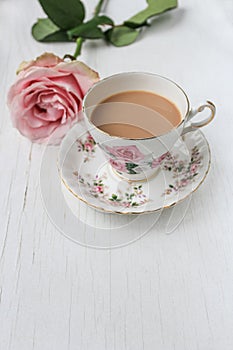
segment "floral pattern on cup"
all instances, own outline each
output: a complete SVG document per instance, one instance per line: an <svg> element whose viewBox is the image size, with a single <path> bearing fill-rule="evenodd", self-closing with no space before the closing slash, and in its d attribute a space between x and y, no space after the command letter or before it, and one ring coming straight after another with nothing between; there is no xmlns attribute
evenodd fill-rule
<svg viewBox="0 0 233 350"><path fill-rule="evenodd" d="M96 143L90 134L89 132L85 134L85 138L82 139L82 138L77 139L76 141L78 152L85 152L86 155L84 159L84 163L94 157L95 151L95 147Z"/></svg>
<svg viewBox="0 0 233 350"><path fill-rule="evenodd" d="M125 192L123 193L120 191L113 193L110 192L108 186L106 185L107 181L107 174L102 175L101 179L97 174L93 179L90 174L86 174L85 178L79 174L76 171L72 173L78 181L89 194L94 197L102 201L115 207L122 207L126 208L133 207L138 207L148 202L149 201L148 197L144 194L143 185L133 186L129 186Z"/></svg>
<svg viewBox="0 0 233 350"><path fill-rule="evenodd" d="M144 155L135 145L130 145L132 146L114 146L112 147L106 146L106 148L110 155L118 159L124 160L126 162L138 163L139 161L143 160L145 156Z"/></svg>
<svg viewBox="0 0 233 350"><path fill-rule="evenodd" d="M115 146L111 147L107 146L100 146L109 154L109 160L110 164L117 172L121 173L134 174L138 174L143 172L149 169L153 169L157 168L166 157L167 153L157 158L150 157L150 160L145 158L149 158L143 154L134 144L129 146Z"/></svg>
<svg viewBox="0 0 233 350"><path fill-rule="evenodd" d="M191 183L195 181L195 177L198 175L198 171L202 165L202 161L203 157L200 152L197 146L192 148L190 161L179 160L178 155L173 157L169 152L164 160L162 169L166 171L172 172L173 174L174 183L170 183L168 187L163 194L168 195L172 193L176 193L184 188Z"/></svg>
<svg viewBox="0 0 233 350"><path fill-rule="evenodd" d="M110 158L109 162L112 167L119 172L127 172L126 164L128 164L121 160L113 159Z"/></svg>
<svg viewBox="0 0 233 350"><path fill-rule="evenodd" d="M151 162L151 163L149 162L150 167L153 169L158 168L156 167L160 166L163 161L169 154L169 152L166 153L159 157L158 158L154 158Z"/></svg>

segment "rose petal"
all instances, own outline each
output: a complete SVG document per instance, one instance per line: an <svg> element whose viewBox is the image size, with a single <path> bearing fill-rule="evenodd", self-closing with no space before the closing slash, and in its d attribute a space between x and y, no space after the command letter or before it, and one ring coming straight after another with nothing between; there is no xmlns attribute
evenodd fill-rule
<svg viewBox="0 0 233 350"><path fill-rule="evenodd" d="M30 127L35 128L48 125L51 122L44 119L36 117L36 107L34 107L30 110L28 110L24 111L24 113L20 115L18 115L18 118L15 118L15 122L16 124L20 122L21 119L23 119Z"/></svg>
<svg viewBox="0 0 233 350"><path fill-rule="evenodd" d="M41 120L41 121L50 122L57 121L61 119L63 115L63 110L54 108L48 108L47 110L43 111L40 110L39 106L35 106L33 110L34 117Z"/></svg>
<svg viewBox="0 0 233 350"><path fill-rule="evenodd" d="M97 82L99 79L99 74L84 63L80 61L73 61L69 62L62 62L58 64L55 68L55 69L59 71L66 72L76 73L80 75L80 76L84 76L89 77L90 80L92 80L92 82Z"/></svg>
<svg viewBox="0 0 233 350"><path fill-rule="evenodd" d="M38 84L37 85L37 90L35 85L31 87L33 91L30 91L30 88L25 89L26 96L24 98L24 104L25 108L31 108L33 105L38 104L42 101L43 96L47 96L49 101L49 95L51 99L51 100L55 101L55 96L58 101L66 106L75 113L77 113L80 108L81 102L81 97L75 96L72 94L63 89L58 86L49 86L49 87Z"/></svg>
<svg viewBox="0 0 233 350"><path fill-rule="evenodd" d="M73 73L75 78L76 78L79 85L81 89L83 94L85 95L86 93L93 84L99 80L99 76L97 72L93 70L81 61L73 61L71 62L59 63L56 67L55 69L59 71L65 72L69 72Z"/></svg>
<svg viewBox="0 0 233 350"><path fill-rule="evenodd" d="M71 74L65 76L51 77L50 80L58 86L62 86L67 92L72 92L76 94L74 95L79 95L82 99L84 95L81 88L75 77Z"/></svg>
<svg viewBox="0 0 233 350"><path fill-rule="evenodd" d="M17 74L28 69L29 68L34 66L45 67L53 67L57 65L59 63L63 61L60 57L57 56L52 53L45 53L40 56L35 59L37 60L27 61L23 61L19 66L18 71L17 69Z"/></svg>

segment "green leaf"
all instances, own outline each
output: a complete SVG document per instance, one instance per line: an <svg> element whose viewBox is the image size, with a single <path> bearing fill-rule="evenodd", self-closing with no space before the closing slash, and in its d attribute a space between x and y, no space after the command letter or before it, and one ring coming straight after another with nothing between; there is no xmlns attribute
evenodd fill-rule
<svg viewBox="0 0 233 350"><path fill-rule="evenodd" d="M84 6L82 2L78 0L39 0L40 3L44 11L48 16L51 20L55 24L60 28L65 30L70 29L82 23L85 16L85 10Z"/></svg>
<svg viewBox="0 0 233 350"><path fill-rule="evenodd" d="M68 37L66 32L61 30L58 31L48 36L42 41L45 42L65 42L70 41Z"/></svg>
<svg viewBox="0 0 233 350"><path fill-rule="evenodd" d="M33 25L32 30L32 34L34 38L38 41L45 42L62 42L69 41L69 39L65 31L60 30L49 18L45 18L47 19L38 19L38 21Z"/></svg>
<svg viewBox="0 0 233 350"><path fill-rule="evenodd" d="M127 27L122 25L123 26L117 26L109 30L105 33L106 35L106 39L112 44L117 47L126 46L132 44L137 38L139 34L139 31L132 28Z"/></svg>
<svg viewBox="0 0 233 350"><path fill-rule="evenodd" d="M177 0L147 0L148 5L147 8L141 11L132 17L128 20L124 22L125 25L130 27L137 28L142 26L147 25L147 20L152 17L154 16L162 13L173 8L177 7Z"/></svg>
<svg viewBox="0 0 233 350"><path fill-rule="evenodd" d="M134 170L130 169L129 172L129 174L137 174Z"/></svg>
<svg viewBox="0 0 233 350"><path fill-rule="evenodd" d="M97 39L104 38L104 35L102 31L99 27L101 25L114 25L113 20L106 16L98 16L93 18L85 23L83 23L78 26L74 28L73 28L67 32L69 37L70 38L77 37L81 37L87 39Z"/></svg>
<svg viewBox="0 0 233 350"><path fill-rule="evenodd" d="M114 24L113 20L110 17L103 15L102 16L98 16L93 18L91 21L92 21L99 25L114 25Z"/></svg>
<svg viewBox="0 0 233 350"><path fill-rule="evenodd" d="M134 163L126 163L126 167L128 170L131 169L138 167L138 165Z"/></svg>

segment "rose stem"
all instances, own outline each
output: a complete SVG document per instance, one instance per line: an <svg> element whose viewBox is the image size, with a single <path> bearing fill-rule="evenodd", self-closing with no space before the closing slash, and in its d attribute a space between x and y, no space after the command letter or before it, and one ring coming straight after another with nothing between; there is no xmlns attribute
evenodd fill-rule
<svg viewBox="0 0 233 350"><path fill-rule="evenodd" d="M76 40L76 49L74 55L75 59L76 58L81 54L82 45L84 41L84 39L82 37L78 37Z"/></svg>
<svg viewBox="0 0 233 350"><path fill-rule="evenodd" d="M105 0L99 0L99 1L96 6L94 13L94 16L98 16L100 12L102 7Z"/></svg>
<svg viewBox="0 0 233 350"><path fill-rule="evenodd" d="M81 37L78 37L76 40L76 47L75 52L73 56L76 58L81 55L82 44L83 44L85 40ZM105 0L99 0L94 11L94 17L97 17L98 16L100 12L102 7Z"/></svg>

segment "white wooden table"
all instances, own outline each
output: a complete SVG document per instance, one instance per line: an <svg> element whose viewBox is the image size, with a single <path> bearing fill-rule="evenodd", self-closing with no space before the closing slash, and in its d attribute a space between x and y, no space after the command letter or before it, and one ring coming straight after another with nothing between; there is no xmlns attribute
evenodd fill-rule
<svg viewBox="0 0 233 350"><path fill-rule="evenodd" d="M100 72L102 77L121 71L148 71L167 76L181 84L187 91L194 105L207 98L215 102L218 110L216 120L204 130L210 144L212 153L212 167L206 181L193 196L186 214L176 229L170 234L166 234L166 221L173 211L166 211L146 236L123 248L105 250L91 249L74 243L60 234L48 217L41 199L39 178L42 147L31 143L12 128L6 104L6 92L15 79L15 72L19 62L32 59L45 51L52 51L62 56L65 52L73 53L73 44L40 44L33 40L30 34L30 25L43 14L37 0L0 0L0 133L0 159L1 163L0 200L1 223L0 244L0 350L7 350L114 350L152 350L233 350L233 179L232 135L233 127L232 87L233 69L233 0L180 0L179 9L166 14L155 22L134 45L119 49L107 46L103 43L86 43L81 59ZM107 11L120 21L144 6L144 1L109 0ZM111 219L95 213L95 220L100 224ZM175 209L183 216L187 201ZM95 6L94 0L89 0L89 10Z"/></svg>

